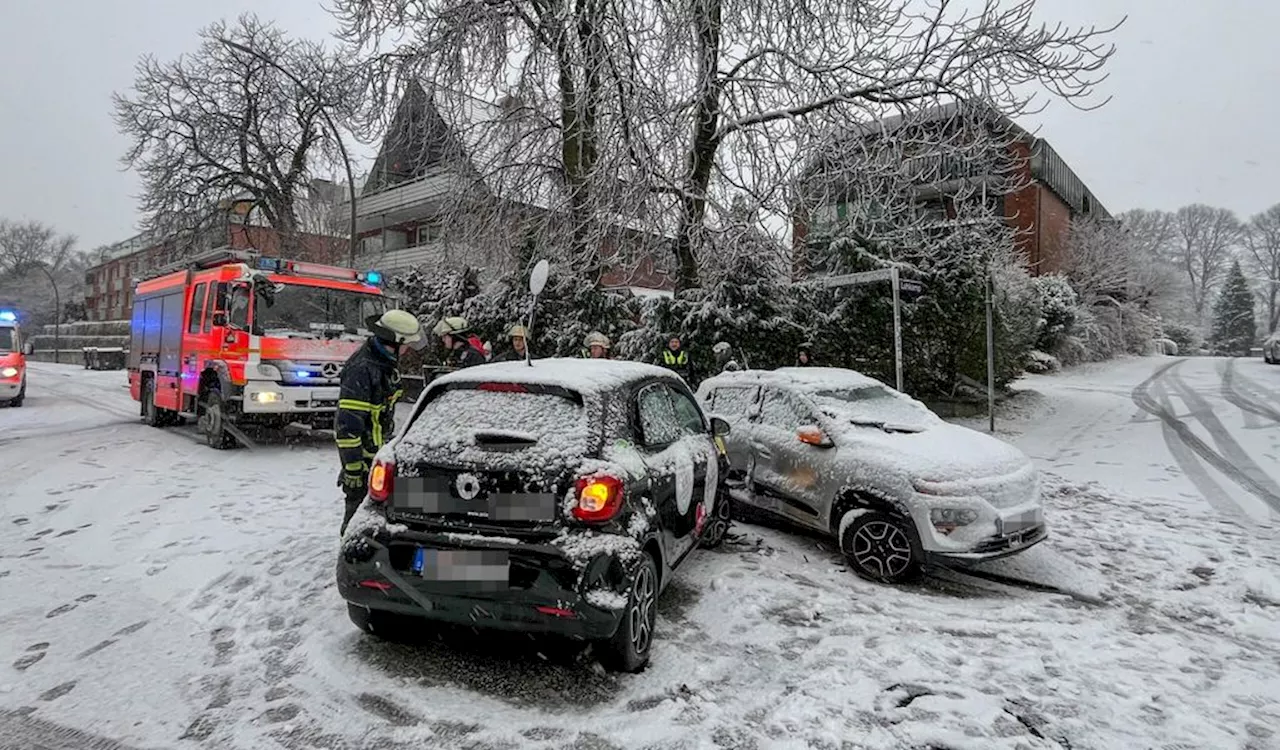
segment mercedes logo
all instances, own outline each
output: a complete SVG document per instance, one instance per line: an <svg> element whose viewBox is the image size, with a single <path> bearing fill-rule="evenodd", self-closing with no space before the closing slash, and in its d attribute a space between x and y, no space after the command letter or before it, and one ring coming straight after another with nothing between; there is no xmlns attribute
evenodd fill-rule
<svg viewBox="0 0 1280 750"><path fill-rule="evenodd" d="M340 371L341 367L338 363L329 362L323 364L321 368L322 374L327 378L333 378L337 377Z"/></svg>

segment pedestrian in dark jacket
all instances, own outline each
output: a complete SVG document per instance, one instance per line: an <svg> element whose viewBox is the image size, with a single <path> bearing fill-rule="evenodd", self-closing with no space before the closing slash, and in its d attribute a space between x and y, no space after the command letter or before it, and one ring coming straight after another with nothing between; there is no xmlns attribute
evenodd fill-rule
<svg viewBox="0 0 1280 750"><path fill-rule="evenodd" d="M346 362L341 370L339 399L334 425L335 437L341 463L338 484L345 494L345 510L340 533L344 533L350 520L367 494L369 470L375 454L394 433L394 406L403 393L398 365L402 346L413 344L422 340L420 324L414 316L402 310L392 310L365 322L373 334Z"/></svg>
<svg viewBox="0 0 1280 750"><path fill-rule="evenodd" d="M797 359L796 366L801 367L808 367L815 366L812 354L812 345L806 342L799 347L797 351Z"/></svg>
<svg viewBox="0 0 1280 750"><path fill-rule="evenodd" d="M448 353L447 364L457 368L463 368L486 363L488 358L471 342L467 335L470 331L469 323L463 318L454 316L445 318L439 321L433 329L433 333L439 337Z"/></svg>
<svg viewBox="0 0 1280 750"><path fill-rule="evenodd" d="M662 352L662 365L680 374L690 385L694 385L694 369L692 360L687 350L683 349L682 341L679 336L672 335L669 339L666 347Z"/></svg>

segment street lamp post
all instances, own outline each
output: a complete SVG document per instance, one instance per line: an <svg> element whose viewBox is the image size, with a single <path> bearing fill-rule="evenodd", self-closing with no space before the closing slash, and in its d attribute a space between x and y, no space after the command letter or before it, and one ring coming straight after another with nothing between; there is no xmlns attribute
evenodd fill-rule
<svg viewBox="0 0 1280 750"><path fill-rule="evenodd" d="M60 296L57 284L46 263L35 261L32 265L42 271L47 278L53 290L55 298L55 314L54 327L55 363L60 363L60 327L61 313Z"/></svg>

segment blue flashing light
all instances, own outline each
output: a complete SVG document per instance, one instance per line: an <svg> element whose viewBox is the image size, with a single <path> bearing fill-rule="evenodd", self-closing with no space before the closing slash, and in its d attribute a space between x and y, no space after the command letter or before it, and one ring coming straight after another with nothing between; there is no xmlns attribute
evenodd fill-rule
<svg viewBox="0 0 1280 750"><path fill-rule="evenodd" d="M382 274L377 271L368 271L365 275L365 282L371 285L380 285L382 281Z"/></svg>
<svg viewBox="0 0 1280 750"><path fill-rule="evenodd" d="M11 322L17 322L17 316L15 312L8 310L0 310L0 321Z"/></svg>
<svg viewBox="0 0 1280 750"><path fill-rule="evenodd" d="M304 370L295 371L295 376L299 378L307 378L311 377L311 373Z"/></svg>
<svg viewBox="0 0 1280 750"><path fill-rule="evenodd" d="M276 258L260 257L258 260L257 266L260 270L279 271L281 270L282 264L281 260Z"/></svg>

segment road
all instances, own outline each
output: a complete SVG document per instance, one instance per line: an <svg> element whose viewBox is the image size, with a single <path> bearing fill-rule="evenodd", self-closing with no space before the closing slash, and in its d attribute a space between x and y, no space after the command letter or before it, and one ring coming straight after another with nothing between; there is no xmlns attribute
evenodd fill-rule
<svg viewBox="0 0 1280 750"><path fill-rule="evenodd" d="M1021 448L1062 476L1097 482L1136 494L1175 492L1184 497L1197 499L1239 523L1272 523L1280 512L1280 368L1255 359L1199 358L1138 358L1099 367L1086 367L1051 378L1026 377L1022 384L1049 398L1049 417L1016 426L1010 434Z"/></svg>
<svg viewBox="0 0 1280 750"><path fill-rule="evenodd" d="M0 411L0 750L203 748L303 750L473 748L609 750L683 750L727 748L948 748L1021 749L1183 747L1271 748L1280 743L1280 564L1270 496L1277 473L1276 387L1280 370L1245 361L1136 359L1025 381L1032 390L1001 429L1042 468L1051 540L990 570L1089 595L1079 597L940 576L913 587L889 588L855 578L827 541L741 523L737 542L693 558L662 597L653 665L641 676L614 676L551 643L485 633L424 631L420 643L397 646L366 637L353 629L331 584L340 510L331 443L263 441L253 450L213 451L188 427L159 430L141 426L121 372L87 372L73 366L34 365L26 406Z"/></svg>

